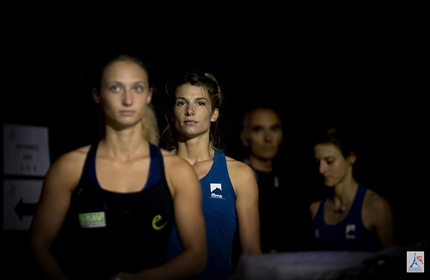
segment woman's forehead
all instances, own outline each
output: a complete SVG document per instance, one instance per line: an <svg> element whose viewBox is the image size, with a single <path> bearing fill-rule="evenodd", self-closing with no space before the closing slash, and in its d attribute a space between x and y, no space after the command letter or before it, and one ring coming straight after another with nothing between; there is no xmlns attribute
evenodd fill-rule
<svg viewBox="0 0 430 280"><path fill-rule="evenodd" d="M146 70L136 63L131 61L115 61L110 64L104 69L103 74L103 79L107 80L112 79L117 79L129 77L134 77L137 79L148 80L148 75Z"/></svg>
<svg viewBox="0 0 430 280"><path fill-rule="evenodd" d="M176 91L176 97L190 97L195 99L197 98L201 99L202 98L210 100L209 99L209 95L207 91L204 87L187 84L182 84L184 85L179 86Z"/></svg>
<svg viewBox="0 0 430 280"><path fill-rule="evenodd" d="M317 153L323 155L336 155L341 153L340 149L335 145L332 143L319 143L314 146L314 150L316 154Z"/></svg>

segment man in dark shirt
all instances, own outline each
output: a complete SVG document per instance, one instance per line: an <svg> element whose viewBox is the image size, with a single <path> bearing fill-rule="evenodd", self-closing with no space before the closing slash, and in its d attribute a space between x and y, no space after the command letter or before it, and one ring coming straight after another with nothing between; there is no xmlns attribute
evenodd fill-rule
<svg viewBox="0 0 430 280"><path fill-rule="evenodd" d="M281 144L283 140L283 129L282 118L274 107L258 105L246 111L243 117L243 124L240 136L241 142L247 151L247 155L243 161L247 163L254 169L259 188L259 203L261 244L263 253L273 253L291 251L304 251L312 248L312 232L309 211L309 202L305 186L296 185L293 179L295 174L291 174L285 164L286 159L281 156ZM280 160L284 162L282 166Z"/></svg>

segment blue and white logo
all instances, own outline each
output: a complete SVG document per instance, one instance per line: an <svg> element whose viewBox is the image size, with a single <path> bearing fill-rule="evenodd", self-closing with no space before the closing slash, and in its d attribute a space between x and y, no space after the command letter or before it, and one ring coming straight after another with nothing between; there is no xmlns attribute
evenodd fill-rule
<svg viewBox="0 0 430 280"><path fill-rule="evenodd" d="M211 198L222 199L224 199L222 193L222 185L219 183L210 183L210 186Z"/></svg>
<svg viewBox="0 0 430 280"><path fill-rule="evenodd" d="M407 272L410 273L423 273L424 271L424 251L407 251Z"/></svg>
<svg viewBox="0 0 430 280"><path fill-rule="evenodd" d="M354 224L347 224L346 227L345 233L346 233L345 237L347 240L351 240L356 239L355 233L356 229L356 225Z"/></svg>

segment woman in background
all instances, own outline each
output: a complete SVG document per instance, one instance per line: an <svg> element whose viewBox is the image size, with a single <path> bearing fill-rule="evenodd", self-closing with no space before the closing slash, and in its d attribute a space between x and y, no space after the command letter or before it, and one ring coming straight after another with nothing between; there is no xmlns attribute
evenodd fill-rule
<svg viewBox="0 0 430 280"><path fill-rule="evenodd" d="M229 157L218 147L222 140L218 137L217 128L223 97L217 81L212 74L194 70L177 75L166 87L170 106L168 113L168 127L163 134L166 147L172 154L179 155L191 164L200 180L204 215L206 227L208 250L208 261L205 270L192 279L219 280L227 279L232 273L232 249L235 232L238 227L242 250L242 254L251 255L261 254L259 227L258 200L258 187L253 171L247 164ZM179 241L174 231L168 250L167 259L174 257L182 251L183 245Z"/></svg>
<svg viewBox="0 0 430 280"><path fill-rule="evenodd" d="M367 188L355 180L353 173L353 167L357 157L350 135L346 131L336 127L332 127L319 134L314 143L314 155L319 168L319 172L324 178L324 183L331 191L329 196L321 200L313 202L309 207L314 225L314 234L320 249L327 250L372 251L377 251L393 245L393 217L391 207L387 200L374 191Z"/></svg>

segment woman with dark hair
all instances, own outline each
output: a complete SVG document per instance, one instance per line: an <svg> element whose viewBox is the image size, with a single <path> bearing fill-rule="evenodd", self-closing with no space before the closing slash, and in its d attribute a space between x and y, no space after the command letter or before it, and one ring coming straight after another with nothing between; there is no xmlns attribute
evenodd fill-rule
<svg viewBox="0 0 430 280"><path fill-rule="evenodd" d="M325 186L330 189L329 196L321 200L313 202L309 207L314 225L314 234L320 249L327 250L372 251L377 251L393 245L393 217L391 207L387 200L374 191L357 182L353 175L353 168L357 158L356 150L354 146L351 135L347 130L337 127L332 127L323 131L316 138L314 144L314 154L318 167L319 173L323 176Z"/></svg>
<svg viewBox="0 0 430 280"><path fill-rule="evenodd" d="M246 164L225 155L219 147L220 140L217 128L217 123L220 118L223 97L217 81L212 74L199 71L188 71L175 77L167 86L167 91L170 107L167 115L168 127L164 132L166 147L173 154L178 155L186 160L192 165L200 180L204 215L205 219L208 249L208 261L205 270L192 279L212 279L223 280L232 275L232 249L235 232L238 227L242 250L242 254L250 255L261 254L259 227L258 202L258 192L257 183L252 169ZM183 247L176 235L174 230L168 250L167 259L172 258L181 252Z"/></svg>
<svg viewBox="0 0 430 280"><path fill-rule="evenodd" d="M32 221L30 243L35 262L45 279L184 279L202 271L206 263L207 253L204 219L202 211L200 183L192 167L182 158L157 147L158 139L158 130L153 112L149 106L153 92L148 64L134 57L122 54L109 61L102 68L92 92L93 98L102 111L103 121L102 137L99 141L66 153L58 158L52 165L46 175L37 209ZM165 251L173 226L178 229L184 251L170 262L165 262Z"/></svg>

